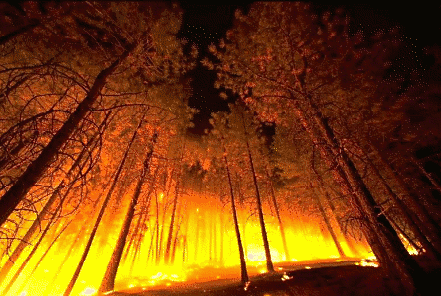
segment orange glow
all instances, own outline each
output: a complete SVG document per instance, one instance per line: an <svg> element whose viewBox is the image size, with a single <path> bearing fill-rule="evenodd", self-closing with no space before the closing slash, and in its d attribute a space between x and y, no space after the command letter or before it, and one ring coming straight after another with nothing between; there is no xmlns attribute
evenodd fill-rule
<svg viewBox="0 0 441 296"><path fill-rule="evenodd" d="M136 289L148 290L150 286L171 286L175 283L194 280L203 280L225 278L238 278L241 270L237 267L234 275L224 274L220 268L238 266L239 258L236 239L229 208L222 205L215 196L202 196L194 194L187 194L180 205L180 233L175 243L175 263L166 265L161 254L156 260L156 214L159 219L159 232L163 234L163 240L158 247L164 250L170 222L170 207L164 209L164 205L173 200L172 194L158 193L158 200L163 199L156 205L154 201L150 205L150 219L146 222L147 228L134 264L132 266L133 250L120 265L115 285L115 290ZM31 278L28 277L36 262L49 245L49 241L44 241L26 269L22 273L10 290L10 295L31 296L62 295L80 259L94 219L89 219L89 224L71 225L66 232L53 247ZM71 295L94 295L99 287L114 247L130 198L130 192L124 196L119 209L107 210ZM324 238L321 232L319 222L309 217L297 217L293 220L289 213L284 213L285 232L291 255L291 261L315 260L338 257L337 249L330 238ZM238 213L241 233L249 269L256 268L257 273L266 273L265 256L257 217L248 218L248 209L239 208ZM265 219L273 262L277 263L286 260L277 219L267 214ZM80 228L81 234L80 241L68 257L66 255ZM347 256L353 256L342 234L338 234L343 248ZM359 243L358 252L368 256L369 248ZM218 268L212 274L208 272L198 273L198 269L206 267ZM14 266L0 289L4 289L15 271ZM30 250L22 254L18 263L23 262ZM66 261L58 274L59 263ZM265 213L270 213L269 208L264 208Z"/></svg>
<svg viewBox="0 0 441 296"><path fill-rule="evenodd" d="M91 295L95 294L96 290L92 288L87 288L79 295Z"/></svg>

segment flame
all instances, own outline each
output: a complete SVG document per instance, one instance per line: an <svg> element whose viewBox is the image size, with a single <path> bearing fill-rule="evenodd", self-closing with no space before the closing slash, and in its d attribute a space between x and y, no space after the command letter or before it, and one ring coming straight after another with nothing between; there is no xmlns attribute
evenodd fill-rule
<svg viewBox="0 0 441 296"><path fill-rule="evenodd" d="M236 238L229 209L223 207L215 196L208 204L206 196L193 195L184 207L180 209L181 218L180 234L175 243L175 260L173 264L165 264L162 253L156 261L156 246L164 253L170 222L170 207L166 207L173 198L172 194L167 195L161 192L158 196L158 204L152 202L150 206L150 219L146 223L145 233L135 260L133 251L120 263L114 290L135 289L149 290L151 286L171 286L176 283L199 279L200 280L219 279L222 272L222 278L239 278L240 268L234 268L235 274L225 275L221 269L238 266L239 258ZM50 241L45 239L29 264L9 291L10 295L31 296L62 295L78 264L95 219L89 219L89 224L78 223L69 227L52 248L33 275L29 276L37 261L49 247ZM115 245L131 196L129 191L123 198L119 207L107 210L71 295L94 295L100 285ZM338 252L331 239L323 237L319 223L308 217L297 217L293 219L289 213L285 213L285 233L291 255L290 262L331 258L338 258ZM255 273L267 273L265 262L266 258L261 239L260 226L257 218L248 218L249 209L239 208L238 213L243 246L246 253L247 265L251 268L255 267ZM267 215L265 219L273 262L280 262L286 259L277 218ZM343 235L338 233L342 247L348 256L354 256L348 246ZM18 267L13 267L0 289L4 289ZM366 256L370 250L365 245L358 243L358 251ZM72 252L66 256L79 231L81 235ZM31 248L27 248L17 262L21 263L27 256ZM161 243L156 242L157 231L162 232L163 238ZM208 267L214 270L206 273L198 270ZM159 228L156 229L156 214L159 219ZM366 264L370 261L363 261L359 264ZM60 262L65 262L60 270ZM97 192L90 196L98 196ZM263 210L268 213L268 209Z"/></svg>
<svg viewBox="0 0 441 296"><path fill-rule="evenodd" d="M89 287L88 287L79 295L93 295L96 291L96 289Z"/></svg>

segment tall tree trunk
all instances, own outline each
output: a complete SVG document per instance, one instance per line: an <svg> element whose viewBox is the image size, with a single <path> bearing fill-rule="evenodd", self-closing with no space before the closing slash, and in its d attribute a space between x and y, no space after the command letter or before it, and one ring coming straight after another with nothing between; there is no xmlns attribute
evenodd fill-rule
<svg viewBox="0 0 441 296"><path fill-rule="evenodd" d="M313 164L311 167L314 173L325 198L329 207L335 218L339 227L340 232L344 235L347 244L349 248L353 254L358 256L360 255L357 249L354 245L350 238L347 237L344 225L343 224L342 220L339 216L332 200L328 192L325 187L325 184L322 177L316 170Z"/></svg>
<svg viewBox="0 0 441 296"><path fill-rule="evenodd" d="M235 230L238 247L239 251L241 271L241 281L244 286L249 282L249 278L248 276L244 252L241 239L236 209L234 195L233 190L228 162L226 154L226 150L224 146L224 161L225 163L228 180L229 185L231 202L232 212Z"/></svg>
<svg viewBox="0 0 441 296"><path fill-rule="evenodd" d="M51 249L55 244L58 240L59 238L73 221L74 220L70 220L66 225L64 225L62 229L59 231L46 250L40 258L38 262L37 262L25 281L23 283L19 289L20 292L25 286L32 277L35 272L38 268L40 264L44 259Z"/></svg>
<svg viewBox="0 0 441 296"><path fill-rule="evenodd" d="M423 232L426 237L430 239L430 243L435 247L438 253L441 253L441 228L439 224L435 221L427 210L421 203L418 198L407 186L401 178L394 170L389 163L375 146L371 144L368 145L372 151L377 157L383 167L386 168L390 175L401 190L403 194L408 205L412 207L412 211L415 211L416 216L414 221L418 224L419 229Z"/></svg>
<svg viewBox="0 0 441 296"><path fill-rule="evenodd" d="M441 229L440 225L436 222L426 208L420 201L417 195L408 187L397 173L392 167L380 151L371 143L367 143L371 151L376 157L380 163L383 168L385 168L394 181L396 185L400 188L403 196L405 197L403 201L408 205L415 214L413 217L414 222L418 225L418 227L424 235L430 242L435 248L438 253L441 253Z"/></svg>
<svg viewBox="0 0 441 296"><path fill-rule="evenodd" d="M289 250L287 245L284 227L281 217L279 209L277 202L275 193L272 181L268 171L266 171L270 189L273 204L276 214L281 234L282 241L285 253L285 259L286 261L290 261Z"/></svg>
<svg viewBox="0 0 441 296"><path fill-rule="evenodd" d="M272 262L269 244L264 219L260 194L255 171L251 152L249 144L247 137L248 137L248 133L246 127L244 114L245 113L241 112L243 128L244 128L246 141L245 139L247 151L248 159L250 164L256 196L257 208L259 220L263 242L265 253L266 260L266 264L268 272L275 272L274 267Z"/></svg>
<svg viewBox="0 0 441 296"><path fill-rule="evenodd" d="M424 175L430 182L433 186L435 188L440 192L441 192L441 185L434 179L430 173L429 174L419 160L412 156L411 159L413 163L417 166Z"/></svg>
<svg viewBox="0 0 441 296"><path fill-rule="evenodd" d="M422 247L417 245L406 233L393 219L390 219L390 222L395 229L397 229L397 230L404 238L414 249L420 251Z"/></svg>
<svg viewBox="0 0 441 296"><path fill-rule="evenodd" d="M185 235L183 239L183 252L182 263L184 263L188 260L187 241L187 236Z"/></svg>
<svg viewBox="0 0 441 296"><path fill-rule="evenodd" d="M0 226L4 224L7 219L29 191L40 179L47 170L50 163L54 160L60 149L68 140L77 127L80 122L90 110L92 106L95 102L109 77L134 49L137 44L133 44L126 49L123 54L108 67L100 72L96 78L89 92L84 100L78 105L76 109L69 117L63 125L57 132L45 148L41 152L39 156L29 165L25 172L21 175L13 186L4 194L0 200Z"/></svg>
<svg viewBox="0 0 441 296"><path fill-rule="evenodd" d="M140 226L139 233L136 239L135 244L135 251L133 256L131 265L130 270L132 270L133 266L134 263L137 258L138 257L141 250L141 246L143 239L144 239L146 230L149 229L150 231L154 228L148 227L146 225L149 214L148 216L148 213L151 201L151 194L153 193L155 181L158 174L159 168L159 164L156 170L155 169L154 177L151 183L149 192L148 193L146 197L148 198L147 205L142 209L143 215L143 219ZM151 240L153 240L153 233L152 236ZM128 249L127 252L129 251Z"/></svg>
<svg viewBox="0 0 441 296"><path fill-rule="evenodd" d="M173 236L173 232L177 207L178 200L179 194L179 190L181 174L178 174L177 179L178 177L177 182L175 190L175 194L173 202L173 206L171 216L170 224L167 239L165 251L164 256L164 261L166 265L169 264L171 247ZM182 162L183 156L184 155L184 151L182 151L181 160L180 159L179 166ZM183 148L184 149L185 147L185 143Z"/></svg>
<svg viewBox="0 0 441 296"><path fill-rule="evenodd" d="M341 258L342 257L346 257L346 256L343 250L335 232L331 224L325 209L324 208L319 196L318 196L314 193L313 192L313 196L316 201L319 208L319 210L327 228L331 236ZM312 183L311 182L310 185L312 189L313 187Z"/></svg>
<svg viewBox="0 0 441 296"><path fill-rule="evenodd" d="M64 296L69 296L79 276L80 272L89 252L94 239L98 228L110 199L118 181L126 160L131 147L143 122L144 118L142 118L139 123L134 132L129 142L125 152L115 174L113 182L105 198L90 235L82 256L76 269L63 295Z"/></svg>
<svg viewBox="0 0 441 296"><path fill-rule="evenodd" d="M156 244L155 251L155 261L156 265L159 265L160 259L160 254L159 235L160 230L159 213L159 205L158 198L157 194L155 194L156 198L156 216L155 225L156 233L155 246Z"/></svg>
<svg viewBox="0 0 441 296"><path fill-rule="evenodd" d="M249 217L246 216L249 214L245 213L245 215L242 215L242 222L243 220L242 227L242 242L244 250L245 258L248 258L248 250L247 245L248 247L247 241L246 228L248 221ZM244 199L243 194L241 190L241 184L239 176L236 171L237 189L237 193L239 199L239 203L243 208L243 201Z"/></svg>
<svg viewBox="0 0 441 296"><path fill-rule="evenodd" d="M122 262L126 262L132 250L133 245L136 245L136 241L138 237L139 228L141 227L141 221L143 220L143 216L145 216L141 213L136 221L136 223L133 231L128 242L128 245L127 243L124 251L123 252Z"/></svg>
<svg viewBox="0 0 441 296"><path fill-rule="evenodd" d="M47 233L53 224L59 211L60 209L61 211L61 205L60 205L53 214L50 220L47 224L39 239L36 243L31 251L28 255L26 259L24 260L11 279L8 284L4 289L3 291L3 295L7 295L8 292L20 275L37 250L39 246L45 237Z"/></svg>
<svg viewBox="0 0 441 296"><path fill-rule="evenodd" d="M268 272L275 272L274 267L272 262L267 233L265 225L262 207L261 199L259 190L255 171L252 157L248 141L246 139L246 144L248 157L253 178L253 181L255 189L258 215L261 231L265 252L266 260L266 264Z"/></svg>
<svg viewBox="0 0 441 296"><path fill-rule="evenodd" d="M136 258L142 239L144 238L146 221L147 221L148 217L151 200L151 194L153 193L154 189L155 182L157 178L160 166L159 167L159 163L156 169L151 180L149 190L146 196L147 201L141 211L141 215L137 221L137 225L135 227L135 231L132 236L123 259L124 262L128 256L132 244L135 243L136 247L135 246L135 251L134 258Z"/></svg>
<svg viewBox="0 0 441 296"><path fill-rule="evenodd" d="M432 259L436 260L441 261L441 254L436 249L429 241L426 237L422 232L411 216L408 209L401 199L400 199L390 187L377 168L367 154L362 151L366 158L375 176L379 179L386 190L387 194L393 201L396 205L399 210L401 215L406 223L410 228L412 232ZM408 241L412 244L412 239ZM405 235L404 232L400 231L401 232Z"/></svg>
<svg viewBox="0 0 441 296"><path fill-rule="evenodd" d="M39 227L41 223L46 217L47 214L59 195L61 190L65 187L65 180L69 180L71 178L74 171L79 165L88 149L95 141L95 139L99 132L96 132L88 142L86 146L82 150L75 161L70 168L65 177L56 188L48 200L43 208L38 215L36 219L26 233L9 258L5 263L0 272L0 284L2 283L10 269L11 269L16 260L17 260L31 240L31 239L35 232ZM62 199L64 200L66 196L70 190L73 184L71 183L68 188ZM109 116L110 111L105 118L99 128L103 127Z"/></svg>
<svg viewBox="0 0 441 296"><path fill-rule="evenodd" d="M154 253L153 243L155 240L154 241L154 236L157 231L157 228L155 227L153 228L149 228L154 230L152 232L151 230L151 235L150 244L147 257L147 265L151 256L153 262L155 262L155 257L153 253Z"/></svg>
<svg viewBox="0 0 441 296"><path fill-rule="evenodd" d="M30 245L31 240L37 230L46 217L47 214L57 199L61 190L64 186L64 179L60 184L54 191L51 196L48 200L43 208L37 216L30 228L27 231L25 235L19 243L3 266L0 272L0 285L4 281L11 268L13 267L15 263L19 258L22 253L26 248L26 247Z"/></svg>
<svg viewBox="0 0 441 296"><path fill-rule="evenodd" d="M372 245L373 249L380 261L385 263L390 274L395 274L409 295L418 294L421 287L421 280L422 270L411 257L403 245L397 234L377 205L371 194L363 182L353 163L339 143L330 127L319 111L311 102L308 96L310 111L308 115L317 126L324 140L326 141L331 152L337 158L338 164L341 168L342 179L347 182L346 186L349 192L353 191L355 199L354 202L358 205L370 223L367 226L367 236L371 244L378 238L379 246ZM301 110L297 109L297 114L302 117L303 123L308 121ZM320 149L324 149L324 145L320 145ZM387 255L382 251L382 248L386 251Z"/></svg>
<svg viewBox="0 0 441 296"><path fill-rule="evenodd" d="M122 255L126 241L134 215L136 206L138 203L139 197L141 193L143 184L148 173L153 152L153 147L155 143L157 138L157 134L155 133L152 138L152 141L144 160L142 170L127 212L125 218L124 222L113 253L107 267L106 272L102 281L100 287L98 291L102 293L114 290L114 285L118 268Z"/></svg>
<svg viewBox="0 0 441 296"><path fill-rule="evenodd" d="M179 240L180 232L183 216L180 216L179 220L178 220L176 232L174 238L173 244L171 252L171 257L170 261L171 265L174 265L176 255L176 251L178 246Z"/></svg>
<svg viewBox="0 0 441 296"><path fill-rule="evenodd" d="M70 257L74 252L76 250L77 244L80 245L79 243L81 242L83 237L82 238L83 233L79 231L78 232L68 250L65 255L63 260L58 267L53 277L49 283L48 287L43 291L43 295L45 295L46 291L49 287L52 287L62 270L64 266L64 265Z"/></svg>
<svg viewBox="0 0 441 296"><path fill-rule="evenodd" d="M324 190L324 195L326 200L333 215L336 220L339 227L340 232L344 235L345 239L346 242L349 248L354 255L359 256L360 254L356 247L352 241L348 236L346 233L344 225L342 220L339 216L332 200L329 194L325 188Z"/></svg>
<svg viewBox="0 0 441 296"><path fill-rule="evenodd" d="M86 219L82 225L86 225L86 228L84 229L84 233L82 231L78 230L76 235L68 250L65 254L64 258L60 264L59 265L50 282L45 289L42 294L45 295L47 290L51 287L53 287L54 282L55 282L68 259L70 259L72 254L76 253L73 251L77 251L77 245L81 246L81 244L84 238L85 238L83 234L88 232L90 223L89 223L92 219L94 217L86 217ZM100 200L99 197L93 204L93 206L91 212L94 213L97 207ZM108 183L103 187L107 189L107 185L109 185L111 181L111 178ZM79 220L75 218L74 217L73 221ZM104 190L103 188L102 193Z"/></svg>
<svg viewBox="0 0 441 296"><path fill-rule="evenodd" d="M364 227L361 228L370 246L378 260L382 263L384 268L387 269L391 263L387 255L386 251L380 243L379 239L372 227L368 222L366 218L363 214L362 208L360 203L354 194L354 192L342 168L338 165L334 164L335 157L328 147L324 145L322 140L317 136L315 134L310 124L307 120L303 112L298 107L295 111L302 125L309 135L315 147L319 147L320 152L327 165L332 168L331 172L334 179L339 186L343 196L347 195L350 197L349 202L357 219L359 219L364 222Z"/></svg>
<svg viewBox="0 0 441 296"><path fill-rule="evenodd" d="M168 207L168 202L170 191L172 187L173 174L174 172L175 167L173 166L169 176L170 183L167 187L167 192L165 196L166 200L163 205L163 209L162 218L159 236L158 246L159 246L158 250L157 259L157 264L159 264L162 258L161 258L164 252L163 247L165 222L166 218L166 215Z"/></svg>

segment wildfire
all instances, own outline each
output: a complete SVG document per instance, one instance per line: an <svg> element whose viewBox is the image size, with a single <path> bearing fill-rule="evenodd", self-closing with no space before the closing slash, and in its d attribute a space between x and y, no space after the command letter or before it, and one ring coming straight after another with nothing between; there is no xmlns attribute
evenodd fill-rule
<svg viewBox="0 0 441 296"><path fill-rule="evenodd" d="M157 204L151 205L150 213L158 215L159 228L154 216L146 226L146 231L135 259L133 252L128 254L119 266L114 290L137 289L147 290L153 286L170 286L176 283L192 280L206 280L224 278L237 278L240 272L240 268L233 268L239 264L236 238L233 228L230 221L229 211L218 212L221 206L206 205L206 200L201 197L193 197L192 203L194 207L187 206L185 212L181 211L181 228L182 234L173 241L174 262L166 264L160 252L164 252L168 227L166 218L168 209L163 206L174 197L159 192ZM93 220L91 218L89 224L82 225L81 235L78 236L78 228L68 229L62 243L57 243L42 262L30 278L30 269L25 269L10 291L11 295L31 296L61 295L69 282L82 254ZM129 203L123 199L120 209L114 211L103 218L107 222L100 227L71 295L95 295L103 277L118 234L124 219L124 212ZM287 240L295 258L290 258L290 261L332 258L339 256L330 239L324 239L317 224L303 224L302 228L293 225L285 228ZM260 227L257 220L240 220L244 246L248 266L255 269L255 273L267 273L265 262L266 258L262 245L259 241ZM273 262L286 261L283 246L279 233L280 229L275 218L266 217L268 234ZM38 260L49 245L49 241L33 256ZM342 238L342 246L347 254L352 254ZM231 268L235 273L225 274L222 268ZM246 217L246 210L239 210L239 217ZM213 271L201 272L200 268L214 268ZM12 275L8 275L1 288L3 289ZM20 257L20 261L25 259L29 251ZM78 238L70 252L75 236ZM369 261L361 261L360 264L367 265ZM308 234L304 234L306 228ZM163 237L161 242L161 232Z"/></svg>

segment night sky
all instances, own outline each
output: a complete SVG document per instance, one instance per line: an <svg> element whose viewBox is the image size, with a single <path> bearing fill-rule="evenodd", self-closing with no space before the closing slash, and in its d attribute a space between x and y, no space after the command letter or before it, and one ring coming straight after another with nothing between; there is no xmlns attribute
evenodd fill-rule
<svg viewBox="0 0 441 296"><path fill-rule="evenodd" d="M398 26L402 35L405 46L404 50L415 55L405 62L402 58L396 60L394 67L399 71L406 71L410 68L417 67L423 69L433 62L433 58L429 58L424 55L424 48L441 44L441 22L438 21L441 14L441 4L422 4L418 5L401 3L396 7L382 7L377 4L368 4L332 5L313 4L313 9L318 13L343 8L351 17L351 27L356 31L361 29L366 35L373 34L381 30ZM192 5L185 2L179 4L184 10L184 18L179 37L187 39L189 46L193 44L198 45L199 55L199 60L208 55L207 47L212 43L216 43L232 25L235 10L240 9L246 13L251 2L242 2L238 5ZM217 74L204 68L198 62L198 66L188 75L192 78L193 95L189 100L189 105L201 111L193 118L194 128L188 129L191 134L203 134L205 129L210 129L209 120L211 112L228 110L227 104L235 99L231 98L227 101L219 97L220 90L215 89L213 85Z"/></svg>
<svg viewBox="0 0 441 296"><path fill-rule="evenodd" d="M185 2L180 4L184 11L184 15L183 24L180 32L179 37L187 39L189 47L194 44L198 47L199 53L199 61L204 57L208 55L208 46L212 43L217 43L219 39L223 37L228 29L232 26L235 10L239 9L246 11L248 5L190 5ZM216 77L215 73L206 69L199 63L197 66L189 75L192 79L193 95L189 100L190 107L196 108L200 111L195 116L193 120L195 127L188 130L195 134L203 134L205 129L209 129L211 126L208 121L212 112L228 110L227 101L219 97L219 90L214 88L214 84Z"/></svg>

